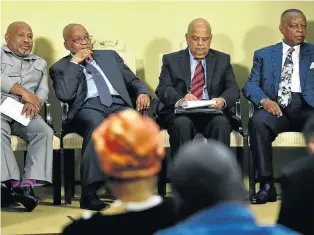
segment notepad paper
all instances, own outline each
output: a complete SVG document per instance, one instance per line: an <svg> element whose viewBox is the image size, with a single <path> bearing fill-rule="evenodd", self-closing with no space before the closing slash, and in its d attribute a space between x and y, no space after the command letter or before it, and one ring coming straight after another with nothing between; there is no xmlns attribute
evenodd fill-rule
<svg viewBox="0 0 314 235"><path fill-rule="evenodd" d="M31 120L30 120L29 116L28 118L26 118L24 113L24 115L21 115L24 106L25 105L21 103L10 97L9 97L4 100L0 107L0 112L6 115L16 121L25 126L27 126Z"/></svg>
<svg viewBox="0 0 314 235"><path fill-rule="evenodd" d="M187 109L203 107L209 107L215 104L217 102L214 100L198 100L196 101L187 101L183 102L182 107L182 108Z"/></svg>

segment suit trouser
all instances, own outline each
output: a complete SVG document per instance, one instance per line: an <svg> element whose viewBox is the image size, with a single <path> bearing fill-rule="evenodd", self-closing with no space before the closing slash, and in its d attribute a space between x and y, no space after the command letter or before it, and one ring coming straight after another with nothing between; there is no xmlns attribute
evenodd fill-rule
<svg viewBox="0 0 314 235"><path fill-rule="evenodd" d="M113 104L109 107L104 106L100 101L99 97L97 97L86 100L78 112L71 124L72 128L79 134L83 137L82 153L81 166L80 172L82 192L83 192L85 187L95 183L103 183L105 179L105 174L101 168L99 159L97 154L94 148L94 145L91 136L93 132L101 123L105 119L111 114L121 111L125 109L130 108L123 100L119 98L115 98Z"/></svg>
<svg viewBox="0 0 314 235"><path fill-rule="evenodd" d="M185 143L192 140L196 135L198 133L202 133L206 139L214 139L219 141L230 147L230 133L232 130L228 119L225 115L221 114L191 114L189 115L178 115L173 117L168 126L168 132L170 136L171 154L173 157L180 147Z"/></svg>
<svg viewBox="0 0 314 235"><path fill-rule="evenodd" d="M18 167L11 145L11 135L15 135L25 140L28 146L24 171L23 180L28 179L34 179L38 181L42 181L52 183L52 172L53 150L52 146L54 133L52 129L48 126L40 116L36 115L26 127L15 121L9 121L2 116L1 117L1 182L12 180L20 180L21 176Z"/></svg>
<svg viewBox="0 0 314 235"><path fill-rule="evenodd" d="M290 131L294 131L301 132L305 123L310 115L313 114L314 108L308 105L304 100L300 93L292 93L292 101L286 108L282 110L283 115L279 117L273 115L262 108L255 112L253 116L249 121L249 125L250 145L252 154L257 164L257 168L260 178L268 178L273 176L272 155L272 142L280 133Z"/></svg>

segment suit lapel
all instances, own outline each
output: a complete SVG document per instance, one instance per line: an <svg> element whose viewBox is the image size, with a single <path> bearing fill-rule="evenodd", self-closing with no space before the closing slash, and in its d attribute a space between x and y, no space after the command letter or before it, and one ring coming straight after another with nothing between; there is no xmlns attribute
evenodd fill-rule
<svg viewBox="0 0 314 235"><path fill-rule="evenodd" d="M209 50L208 55L206 57L206 72L207 86L207 90L209 94L210 94L212 82L214 69L216 61L216 59L213 54L211 50Z"/></svg>
<svg viewBox="0 0 314 235"><path fill-rule="evenodd" d="M187 90L190 90L191 82L191 72L190 57L189 53L188 48L186 50L182 51L180 58L181 60L180 64L182 72L183 72L183 76L186 86Z"/></svg>
<svg viewBox="0 0 314 235"><path fill-rule="evenodd" d="M310 65L310 54L306 52L308 52L309 51L306 43L302 43L300 49L300 61L299 59L300 79L301 91L305 90L304 89L305 81L307 76L307 72Z"/></svg>
<svg viewBox="0 0 314 235"><path fill-rule="evenodd" d="M273 71L274 81L275 89L275 93L278 94L278 91L280 76L282 68L282 43L279 43L275 45L272 53L272 61Z"/></svg>

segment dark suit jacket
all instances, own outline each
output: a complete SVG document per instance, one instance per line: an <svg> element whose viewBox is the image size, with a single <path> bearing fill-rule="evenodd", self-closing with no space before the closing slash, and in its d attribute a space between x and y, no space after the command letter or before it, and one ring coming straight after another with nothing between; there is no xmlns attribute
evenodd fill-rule
<svg viewBox="0 0 314 235"><path fill-rule="evenodd" d="M282 194L282 199L280 211L278 221L278 223L306 235L314 235L314 166L314 156L313 156L302 157L292 162L282 170L281 182Z"/></svg>
<svg viewBox="0 0 314 235"><path fill-rule="evenodd" d="M159 77L159 83L155 93L162 103L164 107L158 107L160 116L165 116L173 114L174 104L181 99L187 94L187 90L190 90L191 82L190 55L187 47L187 49L172 53L163 56L163 64L161 73ZM225 99L227 106L224 110L225 114L231 117L230 109L234 106L236 101L239 97L239 89L235 79L232 66L230 63L230 56L224 53L211 49L210 48L208 54L206 57L206 72L207 88L209 99L214 98L221 97Z"/></svg>
<svg viewBox="0 0 314 235"><path fill-rule="evenodd" d="M268 97L273 100L276 101L278 93L279 81L282 68L282 42L277 44L257 50L254 54L253 65L250 76L243 89L244 96L257 106L262 99ZM311 64L314 63L314 45L309 43L302 43L300 49L300 78L302 94L306 102L314 108L314 69L310 69Z"/></svg>
<svg viewBox="0 0 314 235"><path fill-rule="evenodd" d="M53 84L57 98L63 102L68 103L69 107L68 117L68 121L72 120L83 103L87 95L87 84L85 76L83 72L83 67L69 61L73 58L69 55L56 62L49 70L50 76L53 81ZM130 107L133 107L132 99L134 101L139 94L146 94L150 95L149 91L136 76L124 63L122 59L118 54L118 53L112 50L93 50L93 57L99 66L103 71L112 85Z"/></svg>

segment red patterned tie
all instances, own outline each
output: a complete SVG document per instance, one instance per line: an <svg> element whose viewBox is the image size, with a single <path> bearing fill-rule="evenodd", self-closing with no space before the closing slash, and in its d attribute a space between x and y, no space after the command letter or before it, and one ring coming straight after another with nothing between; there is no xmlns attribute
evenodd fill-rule
<svg viewBox="0 0 314 235"><path fill-rule="evenodd" d="M202 100L203 96L203 91L205 82L204 77L205 77L203 65L202 67L202 64L200 60L198 64L196 67L192 81L191 92L198 100Z"/></svg>

